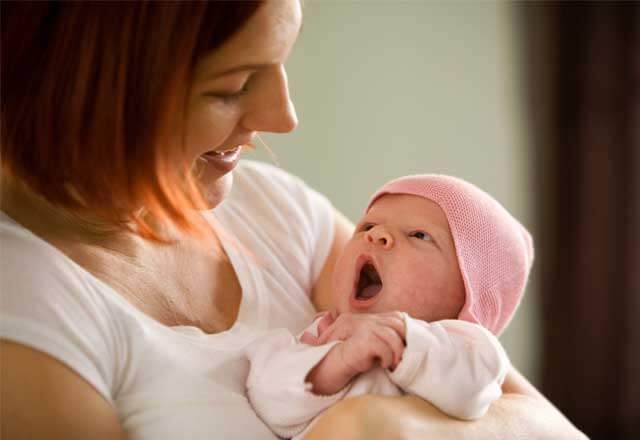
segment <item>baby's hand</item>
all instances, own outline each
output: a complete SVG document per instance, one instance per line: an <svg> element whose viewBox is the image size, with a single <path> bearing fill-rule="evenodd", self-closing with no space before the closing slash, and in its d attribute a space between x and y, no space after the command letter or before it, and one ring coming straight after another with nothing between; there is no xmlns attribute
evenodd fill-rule
<svg viewBox="0 0 640 440"><path fill-rule="evenodd" d="M320 336L316 338L310 335L307 339L315 345L319 345L329 342L339 340L344 342L333 347L327 355L309 374L308 381L312 383L314 392L321 394L333 394L341 389L358 374L369 370L378 363L384 368L394 369L401 360L405 345L405 330L403 317L398 311L378 314L342 314L324 329L319 329Z"/></svg>
<svg viewBox="0 0 640 440"><path fill-rule="evenodd" d="M300 340L303 343L310 345L319 345L318 340L319 337L335 320L336 313L332 311L333 312L323 312L319 313L314 317L314 321L320 317L317 328L318 337L314 336L310 331L306 331L301 335Z"/></svg>
<svg viewBox="0 0 640 440"><path fill-rule="evenodd" d="M394 369L401 360L405 345L405 327L402 314L397 311L377 314L341 314L318 338L318 344L339 340L345 341L335 348L339 351L344 364L355 374L366 372L378 363L384 368Z"/></svg>

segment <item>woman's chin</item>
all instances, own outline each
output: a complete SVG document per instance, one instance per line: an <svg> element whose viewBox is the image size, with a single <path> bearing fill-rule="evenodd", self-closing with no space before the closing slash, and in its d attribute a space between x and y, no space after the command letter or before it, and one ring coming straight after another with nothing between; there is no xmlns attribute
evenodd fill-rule
<svg viewBox="0 0 640 440"><path fill-rule="evenodd" d="M206 204L206 209L212 209L223 201L228 195L231 190L233 179L232 172L239 162L242 147L237 147L234 151L216 154L212 152L206 153L199 157L195 162L192 170L199 188Z"/></svg>
<svg viewBox="0 0 640 440"><path fill-rule="evenodd" d="M209 181L201 179L199 179L200 186L203 197L206 204L206 209L210 209L214 208L222 202L230 193L233 183L233 176L232 171L223 175Z"/></svg>
<svg viewBox="0 0 640 440"><path fill-rule="evenodd" d="M206 205L205 209L212 209L221 203L228 195L231 190L233 182L233 175L231 169L227 172L223 172L212 164L206 161L197 161L193 171L194 177Z"/></svg>

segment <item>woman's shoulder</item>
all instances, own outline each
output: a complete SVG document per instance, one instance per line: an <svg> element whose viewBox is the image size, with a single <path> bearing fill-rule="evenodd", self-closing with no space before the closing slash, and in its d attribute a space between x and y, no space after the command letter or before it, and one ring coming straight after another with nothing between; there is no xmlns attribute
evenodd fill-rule
<svg viewBox="0 0 640 440"><path fill-rule="evenodd" d="M229 196L222 204L218 212L228 214L232 212L234 217L244 217L252 223L259 219L263 227L270 224L277 229L279 227L288 234L299 234L305 236L318 234L319 225L332 225L332 220L334 213L333 207L327 198L307 184L300 178L288 172L270 164L254 161L242 160L234 173L233 187Z"/></svg>
<svg viewBox="0 0 640 440"><path fill-rule="evenodd" d="M109 301L109 295L89 278L83 270L53 246L39 238L4 214L0 213L0 292L1 296L0 311L0 337L35 349L61 361L77 372L96 388L105 398L110 399L111 381L115 342L119 339L114 325L109 324L114 312Z"/></svg>
<svg viewBox="0 0 640 440"><path fill-rule="evenodd" d="M270 262L269 266L283 268L287 273L279 273L278 279L293 279L304 292L302 296L308 296L314 283L323 267L333 241L335 211L327 198L309 186L300 178L272 165L253 161L241 161L234 174L233 186L230 195L218 208L214 209L214 213L225 229L241 240L244 245L261 258Z"/></svg>
<svg viewBox="0 0 640 440"><path fill-rule="evenodd" d="M293 179L300 180L299 178L277 166L265 162L254 160L242 159L233 173L261 178L268 180L282 180Z"/></svg>
<svg viewBox="0 0 640 440"><path fill-rule="evenodd" d="M2 306L0 310L3 316L10 316L41 324L57 316L77 313L76 319L79 323L84 315L89 323L103 319L109 308L107 295L102 287L83 269L51 244L45 241L11 219L5 213L0 213L0 242L2 249L0 256L0 290L2 294Z"/></svg>
<svg viewBox="0 0 640 440"><path fill-rule="evenodd" d="M233 203L243 204L242 209L248 211L258 210L267 215L270 211L275 211L282 215L292 215L299 219L320 216L324 217L323 213L332 212L333 208L327 198L310 186L300 178L276 166L262 162L242 160L234 173L234 181L229 200Z"/></svg>
<svg viewBox="0 0 640 440"><path fill-rule="evenodd" d="M254 194L258 191L270 196L280 194L287 195L290 191L299 192L309 188L302 179L276 166L263 162L242 159L234 173L234 192L249 192ZM284 194L281 192L285 190Z"/></svg>
<svg viewBox="0 0 640 440"><path fill-rule="evenodd" d="M9 282L13 284L21 280L37 283L41 279L49 277L52 273L63 272L71 272L71 267L63 260L61 252L12 219L4 213L0 211L0 241L2 248L0 268L3 274L1 279L2 283Z"/></svg>

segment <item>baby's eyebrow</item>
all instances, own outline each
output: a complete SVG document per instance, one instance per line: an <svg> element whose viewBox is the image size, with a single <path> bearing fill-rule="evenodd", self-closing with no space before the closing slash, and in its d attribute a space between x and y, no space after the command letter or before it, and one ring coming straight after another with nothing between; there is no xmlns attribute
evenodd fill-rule
<svg viewBox="0 0 640 440"><path fill-rule="evenodd" d="M438 235L442 235L443 237L447 237L449 234L448 230L447 230L440 226L433 224L432 224L428 226L431 230L435 230L438 234Z"/></svg>

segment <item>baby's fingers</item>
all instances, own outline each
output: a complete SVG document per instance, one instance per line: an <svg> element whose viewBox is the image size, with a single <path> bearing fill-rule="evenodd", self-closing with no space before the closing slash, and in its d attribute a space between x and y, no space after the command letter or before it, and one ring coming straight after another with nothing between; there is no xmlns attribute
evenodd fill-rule
<svg viewBox="0 0 640 440"><path fill-rule="evenodd" d="M392 329L387 327L380 327L376 329L375 334L379 339L383 341L388 348L391 354L391 359L389 363L383 366L383 368L388 368L393 369L400 363L405 347L403 339Z"/></svg>
<svg viewBox="0 0 640 440"><path fill-rule="evenodd" d="M382 321L385 325L390 327L394 329L397 334L404 340L406 337L406 332L404 318L402 314L398 312L388 312L381 315Z"/></svg>
<svg viewBox="0 0 640 440"><path fill-rule="evenodd" d="M329 327L325 330L323 334L319 336L319 342L322 344L333 341L344 340L350 336L353 332L353 322L348 317L346 318L341 316L335 319Z"/></svg>
<svg viewBox="0 0 640 440"><path fill-rule="evenodd" d="M375 331L374 331L372 336L374 339L371 346L373 352L378 360L381 367L386 369L391 367L394 363L394 354L392 349L384 338Z"/></svg>
<svg viewBox="0 0 640 440"><path fill-rule="evenodd" d="M300 336L300 341L305 344L312 345L322 345L318 342L318 338L314 336L311 332L307 331L306 331Z"/></svg>
<svg viewBox="0 0 640 440"><path fill-rule="evenodd" d="M334 314L331 312L325 312L324 316L322 317L318 323L317 330L318 328L318 335L320 336L332 325L335 320Z"/></svg>
<svg viewBox="0 0 640 440"><path fill-rule="evenodd" d="M318 341L320 345L333 341L338 340L342 340L345 338L340 336L344 333L339 326L333 323L319 336Z"/></svg>

